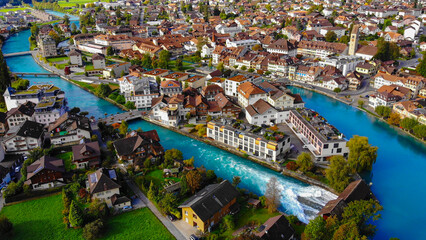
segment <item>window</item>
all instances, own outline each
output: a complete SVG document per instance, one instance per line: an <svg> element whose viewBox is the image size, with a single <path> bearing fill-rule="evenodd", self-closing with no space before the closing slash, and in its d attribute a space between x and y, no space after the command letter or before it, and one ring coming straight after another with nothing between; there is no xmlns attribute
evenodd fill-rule
<svg viewBox="0 0 426 240"><path fill-rule="evenodd" d="M324 144L324 148L323 146L324 149L328 149L329 144L328 146L328 144Z"/></svg>
<svg viewBox="0 0 426 240"><path fill-rule="evenodd" d="M337 153L341 153L342 152L342 148L338 148L337 151Z"/></svg>
<svg viewBox="0 0 426 240"><path fill-rule="evenodd" d="M336 148L339 146L338 142L337 144L336 142L333 147Z"/></svg>

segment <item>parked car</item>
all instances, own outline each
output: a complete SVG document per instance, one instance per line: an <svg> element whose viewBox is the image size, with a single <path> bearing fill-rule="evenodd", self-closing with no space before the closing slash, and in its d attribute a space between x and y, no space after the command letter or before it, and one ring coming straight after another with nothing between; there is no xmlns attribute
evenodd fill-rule
<svg viewBox="0 0 426 240"><path fill-rule="evenodd" d="M15 172L18 173L20 171L21 167L22 166L18 166L16 167L15 168Z"/></svg>
<svg viewBox="0 0 426 240"><path fill-rule="evenodd" d="M167 218L168 217L170 221L176 221L177 219L177 217L175 215L171 214L167 214Z"/></svg>
<svg viewBox="0 0 426 240"><path fill-rule="evenodd" d="M192 240L199 240L199 239L196 235L192 234L189 239Z"/></svg>
<svg viewBox="0 0 426 240"><path fill-rule="evenodd" d="M126 210L130 210L134 208L131 206L125 206L121 209Z"/></svg>

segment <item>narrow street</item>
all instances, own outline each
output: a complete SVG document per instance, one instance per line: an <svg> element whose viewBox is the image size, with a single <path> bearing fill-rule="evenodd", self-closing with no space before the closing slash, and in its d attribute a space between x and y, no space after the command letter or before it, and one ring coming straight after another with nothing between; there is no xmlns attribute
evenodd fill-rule
<svg viewBox="0 0 426 240"><path fill-rule="evenodd" d="M186 239L179 229L177 229L175 225L166 217L161 214L157 209L153 203L147 198L135 184L134 182L130 180L126 180L126 181L128 185L132 190L145 204L154 214L163 224L169 231L177 240L182 240Z"/></svg>

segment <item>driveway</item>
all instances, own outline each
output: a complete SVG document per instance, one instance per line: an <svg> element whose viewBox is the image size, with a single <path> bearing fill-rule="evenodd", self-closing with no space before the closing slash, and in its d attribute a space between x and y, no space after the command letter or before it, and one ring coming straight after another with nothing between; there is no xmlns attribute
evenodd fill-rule
<svg viewBox="0 0 426 240"><path fill-rule="evenodd" d="M128 185L132 190L142 201L154 214L163 224L169 231L177 240L183 240L187 239L183 233L167 218L160 213L154 205L140 190L133 181L129 180L126 180L126 181Z"/></svg>
<svg viewBox="0 0 426 240"><path fill-rule="evenodd" d="M182 219L180 220L179 220L172 222L175 227L180 230L180 232L184 235L185 239L189 239L189 237L193 234L197 235L200 231L193 227L192 227L188 224Z"/></svg>

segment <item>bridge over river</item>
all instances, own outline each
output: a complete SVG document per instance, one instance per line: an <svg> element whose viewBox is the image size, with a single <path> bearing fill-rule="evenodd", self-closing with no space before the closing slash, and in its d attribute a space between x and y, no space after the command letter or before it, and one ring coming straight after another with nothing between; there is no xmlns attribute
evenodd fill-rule
<svg viewBox="0 0 426 240"><path fill-rule="evenodd" d="M5 57L12 57L19 56L30 55L34 52L36 51L23 51L23 52L7 53L2 55Z"/></svg>
<svg viewBox="0 0 426 240"><path fill-rule="evenodd" d="M134 120L142 118L144 111L134 110L132 111L126 112L119 114L115 114L108 116L107 116L104 118L99 119L99 122L103 122L108 125L110 125L116 123L121 123L123 120L126 121Z"/></svg>

